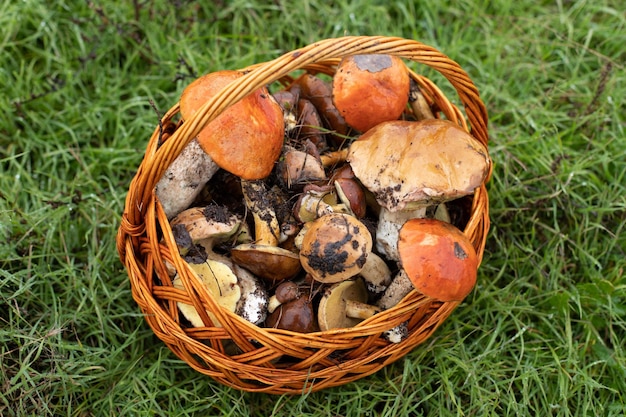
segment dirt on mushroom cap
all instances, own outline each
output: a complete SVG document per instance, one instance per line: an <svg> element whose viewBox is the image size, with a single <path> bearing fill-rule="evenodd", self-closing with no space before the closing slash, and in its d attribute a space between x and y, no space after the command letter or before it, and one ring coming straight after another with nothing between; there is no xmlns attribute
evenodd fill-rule
<svg viewBox="0 0 626 417"><path fill-rule="evenodd" d="M347 158L357 178L373 193L380 204L391 211L403 210L416 202L421 206L449 200L473 193L487 176L490 164L487 149L459 126L449 121L434 119L416 122L404 121L395 121L382 123L371 129L351 144Z"/></svg>
<svg viewBox="0 0 626 417"><path fill-rule="evenodd" d="M306 233L304 238L300 256L304 269L319 281L326 282L336 282L357 274L365 265L367 257L372 248L372 239L366 227L354 217L338 213L332 213L321 217L314 222Z"/></svg>

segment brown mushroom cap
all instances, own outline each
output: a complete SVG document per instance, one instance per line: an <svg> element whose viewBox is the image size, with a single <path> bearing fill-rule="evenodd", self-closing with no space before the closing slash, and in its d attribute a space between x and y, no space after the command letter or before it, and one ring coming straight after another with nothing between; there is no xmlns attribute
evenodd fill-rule
<svg viewBox="0 0 626 417"><path fill-rule="evenodd" d="M247 269L255 275L268 281L278 282L296 275L301 270L300 259L298 255L288 250L276 246L260 245L253 243L239 245L231 249L231 257L234 262Z"/></svg>
<svg viewBox="0 0 626 417"><path fill-rule="evenodd" d="M490 165L487 149L478 141L458 125L446 120L433 119L418 121L395 121L382 123L374 127L351 144L347 158L356 176L366 188L374 194L378 203L392 211L396 211L450 200L472 193L485 181Z"/></svg>
<svg viewBox="0 0 626 417"><path fill-rule="evenodd" d="M303 293L297 298L279 306L268 316L265 323L267 327L288 330L303 333L307 333L314 332L319 330L312 305L312 301L308 293Z"/></svg>
<svg viewBox="0 0 626 417"><path fill-rule="evenodd" d="M400 58L388 55L356 55L343 58L333 79L333 100L335 105L348 124L359 131L364 132L384 121L397 120L403 112L408 103L410 82L407 68Z"/></svg>
<svg viewBox="0 0 626 417"><path fill-rule="evenodd" d="M264 178L270 174L280 154L284 135L284 123L282 109L265 88L260 88L228 108L206 126L198 136L199 143L203 150L222 168L242 178L250 180ZM180 101L180 109L183 120L188 120L212 97L230 83L244 74L237 71L224 70L205 75L195 80L184 89Z"/></svg>
<svg viewBox="0 0 626 417"><path fill-rule="evenodd" d="M314 220L304 235L299 256L303 267L315 280L325 283L333 283L345 280L358 274L365 264L368 255L372 249L372 237L366 226L353 216L341 213L331 213Z"/></svg>
<svg viewBox="0 0 626 417"><path fill-rule="evenodd" d="M442 301L461 301L470 293L476 282L477 270L479 262L478 257L473 246L465 234L452 225L435 219L413 219L406 222L400 231L398 246L402 267L417 290L427 296Z"/></svg>

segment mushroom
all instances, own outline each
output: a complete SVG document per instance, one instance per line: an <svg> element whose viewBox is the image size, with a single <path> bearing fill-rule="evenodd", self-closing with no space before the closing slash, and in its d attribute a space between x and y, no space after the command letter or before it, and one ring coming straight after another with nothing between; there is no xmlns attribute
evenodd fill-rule
<svg viewBox="0 0 626 417"><path fill-rule="evenodd" d="M264 87L252 93L225 110L213 120L183 149L179 155L168 167L155 187L157 196L168 218L171 218L191 205L207 183L220 167L241 177L248 179L264 178L270 173L280 153L284 135L284 125L282 109ZM183 120L188 121L205 103L231 82L242 76L242 72L225 70L207 74L195 80L184 89L180 101L180 112Z"/></svg>
<svg viewBox="0 0 626 417"><path fill-rule="evenodd" d="M321 186L313 184L309 184L304 187L302 194L294 205L293 209L295 218L303 223L312 221L326 214L335 213L350 213L350 209L344 204L338 202L335 188L329 185Z"/></svg>
<svg viewBox="0 0 626 417"><path fill-rule="evenodd" d="M280 106L265 87L258 89L226 109L207 125L198 135L198 141L203 150L222 168L244 179L253 180L267 177L272 170L282 148L284 135L284 127L283 112ZM205 103L232 82L244 75L240 71L225 70L207 74L197 79L187 86L181 95L180 104L181 115L185 121L190 119Z"/></svg>
<svg viewBox="0 0 626 417"><path fill-rule="evenodd" d="M376 248L390 260L398 260L397 245L398 231L406 220L426 216L426 208L473 193L485 180L490 166L486 148L460 127L448 121L435 119L415 122L399 121L383 123L373 128L350 145L347 158L356 176L367 189L372 192L380 206L378 229L376 235Z"/></svg>
<svg viewBox="0 0 626 417"><path fill-rule="evenodd" d="M353 216L341 213L329 213L313 221L304 235L299 256L302 266L316 281L324 283L333 283L343 281L358 274L364 266L367 258L372 249L372 237L365 225Z"/></svg>
<svg viewBox="0 0 626 417"><path fill-rule="evenodd" d="M377 304L381 308L386 309L395 305L414 288L421 293L431 298L441 301L461 301L466 297L475 285L479 260L472 244L463 232L452 225L435 219L411 219L405 223L400 232L400 239L398 245L402 269L391 283Z"/></svg>
<svg viewBox="0 0 626 417"><path fill-rule="evenodd" d="M236 239L241 228L242 224L240 219L223 208L218 206L209 206L188 209L180 213L170 222L173 229L177 243L182 250L181 254L196 246L201 246L204 250L193 257L185 256L187 263L217 300L220 305L253 323L257 324L263 321L266 316L268 297L265 289L258 279L247 271L234 265L228 258L213 251L214 246L229 239ZM203 325L200 317L194 307L180 302L179 307L187 319L196 327ZM173 283L175 287L182 288L183 284L179 276L175 278ZM214 316L209 314L214 324L219 325Z"/></svg>
<svg viewBox="0 0 626 417"><path fill-rule="evenodd" d="M378 307L367 304L368 294L365 285L361 279L343 281L326 288L319 304L317 317L320 330L325 331L332 329L353 327L363 320L369 318L383 310Z"/></svg>
<svg viewBox="0 0 626 417"><path fill-rule="evenodd" d="M341 213L335 213L331 215L325 215L314 221L305 223L295 240L296 247L300 250L300 257L303 267L317 282L330 283L342 281L358 275L362 277L371 293L376 296L384 291L391 281L391 272L383 259L371 251L371 235L366 226L353 216Z"/></svg>
<svg viewBox="0 0 626 417"><path fill-rule="evenodd" d="M277 246L280 236L280 227L266 188L262 181L250 181L242 180L242 190L246 206L253 216L255 228L255 242L241 244L231 249L231 257L234 262L247 269L257 276L269 281L279 281L296 275L300 269L299 256L288 250Z"/></svg>
<svg viewBox="0 0 626 417"><path fill-rule="evenodd" d="M237 277L230 268L229 266L216 260L206 259L204 262L196 264L192 263L188 263L189 267L211 295L215 298L216 302L223 308L234 313L241 296L241 289L237 283ZM201 327L205 326L204 322L194 306L181 302L177 302L178 307L181 312L194 327ZM213 313L207 310L207 314L215 327L223 327ZM185 289L184 285L180 277L176 277L173 281L174 288Z"/></svg>
<svg viewBox="0 0 626 417"><path fill-rule="evenodd" d="M230 239L236 239L239 233L242 229L242 220L236 215L229 212L226 208L215 205L211 205L204 207L194 207L183 211L170 221L170 225L173 231L183 226L186 231L191 242L184 242L181 240L187 236L179 232L175 234L181 255L185 255L183 250L187 250L192 245L200 244L207 251L207 257L214 259L218 256L213 251L214 246Z"/></svg>
<svg viewBox="0 0 626 417"><path fill-rule="evenodd" d="M350 145L347 158L356 176L366 188L372 192L381 206L393 212L442 202L473 193L484 181L488 173L490 166L487 148L459 126L449 121L433 119L418 121L395 121L382 123L371 129Z"/></svg>
<svg viewBox="0 0 626 417"><path fill-rule="evenodd" d="M337 71L333 79L333 102L348 124L359 131L364 132L384 121L397 120L402 114L407 105L409 94L410 80L407 67L400 58L388 55L373 54L371 55L354 55L343 58L337 67Z"/></svg>
<svg viewBox="0 0 626 417"><path fill-rule="evenodd" d="M404 210L393 212L383 207L379 208L379 215L376 234L376 249L388 259L398 261L399 257L397 246L399 237L399 231L406 221L415 218L433 218L450 223L450 217L445 204L443 203L437 205L420 207L410 210Z"/></svg>
<svg viewBox="0 0 626 417"><path fill-rule="evenodd" d="M320 159L303 151L298 150L291 147L287 147L283 153L283 157L279 164L279 170L281 179L288 189L292 189L300 187L307 183L321 181L326 179L326 175Z"/></svg>
<svg viewBox="0 0 626 417"><path fill-rule="evenodd" d="M295 282L291 281L284 281L276 287L274 295L269 298L268 311L269 313L273 313L280 305L288 302L294 300L300 296L300 291L299 287Z"/></svg>
<svg viewBox="0 0 626 417"><path fill-rule="evenodd" d="M366 213L366 197L363 188L359 185L357 181L352 178L338 178L334 180L335 188L340 201L347 207L348 207L353 215L358 218L364 217Z"/></svg>
<svg viewBox="0 0 626 417"><path fill-rule="evenodd" d="M266 327L282 329L303 333L311 333L319 330L315 316L311 298L309 292L302 292L299 296L292 300L278 306L267 318L265 323Z"/></svg>

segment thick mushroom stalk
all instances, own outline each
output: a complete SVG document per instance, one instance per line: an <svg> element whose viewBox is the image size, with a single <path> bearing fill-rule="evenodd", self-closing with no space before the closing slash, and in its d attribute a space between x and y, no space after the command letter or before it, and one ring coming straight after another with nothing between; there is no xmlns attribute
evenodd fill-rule
<svg viewBox="0 0 626 417"><path fill-rule="evenodd" d="M406 221L412 218L422 218L426 216L426 207L419 207L415 209L392 212L381 206L376 236L376 247L378 251L386 257L386 259L395 261L399 260L399 256L397 247L397 243L399 238L399 231Z"/></svg>
<svg viewBox="0 0 626 417"><path fill-rule="evenodd" d="M173 217L184 210L189 207L198 196L206 184L220 168L213 160L200 146L197 139L194 139L184 148L176 159L168 167L156 186L156 194L168 219Z"/></svg>
<svg viewBox="0 0 626 417"><path fill-rule="evenodd" d="M234 262L249 270L257 276L272 282L289 278L297 274L301 267L298 255L288 250L278 247L281 231L272 203L268 198L269 194L266 187L262 181L250 181L242 180L242 189L246 206L253 216L255 228L255 242L241 244L231 249L231 256Z"/></svg>

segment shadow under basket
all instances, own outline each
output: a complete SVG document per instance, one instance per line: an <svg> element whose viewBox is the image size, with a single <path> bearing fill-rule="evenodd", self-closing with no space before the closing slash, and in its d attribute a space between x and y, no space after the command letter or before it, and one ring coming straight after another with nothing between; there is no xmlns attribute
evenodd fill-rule
<svg viewBox="0 0 626 417"><path fill-rule="evenodd" d="M180 256L167 218L155 194L155 186L168 166L203 128L226 108L260 87L271 85L286 85L302 72L333 75L341 57L359 54L389 54L430 67L444 76L456 91L464 110L451 103L431 80L412 71L410 75L437 116L458 123L486 147L488 139L486 109L473 82L458 64L434 48L413 40L385 37L344 37L324 40L285 54L276 59L243 69L244 75L226 87L205 105L192 119L176 124L179 105L174 105L165 115L152 134L144 157L130 185L117 237L117 250L130 278L132 294L153 331L177 356L196 370L226 385L245 391L278 394L299 394L341 385L370 375L401 358L432 335L460 302L438 302L413 290L396 306L373 316L354 327L305 334L257 326L218 306L205 289L187 291L173 287L166 264L173 265L178 272L191 274ZM488 195L484 182L467 201L466 221L463 229L481 260L489 227ZM224 327L191 327L180 314L176 302L191 300L198 310L208 310ZM390 343L381 336L385 331L408 321L409 336L399 343ZM163 126L175 127L166 132Z"/></svg>

